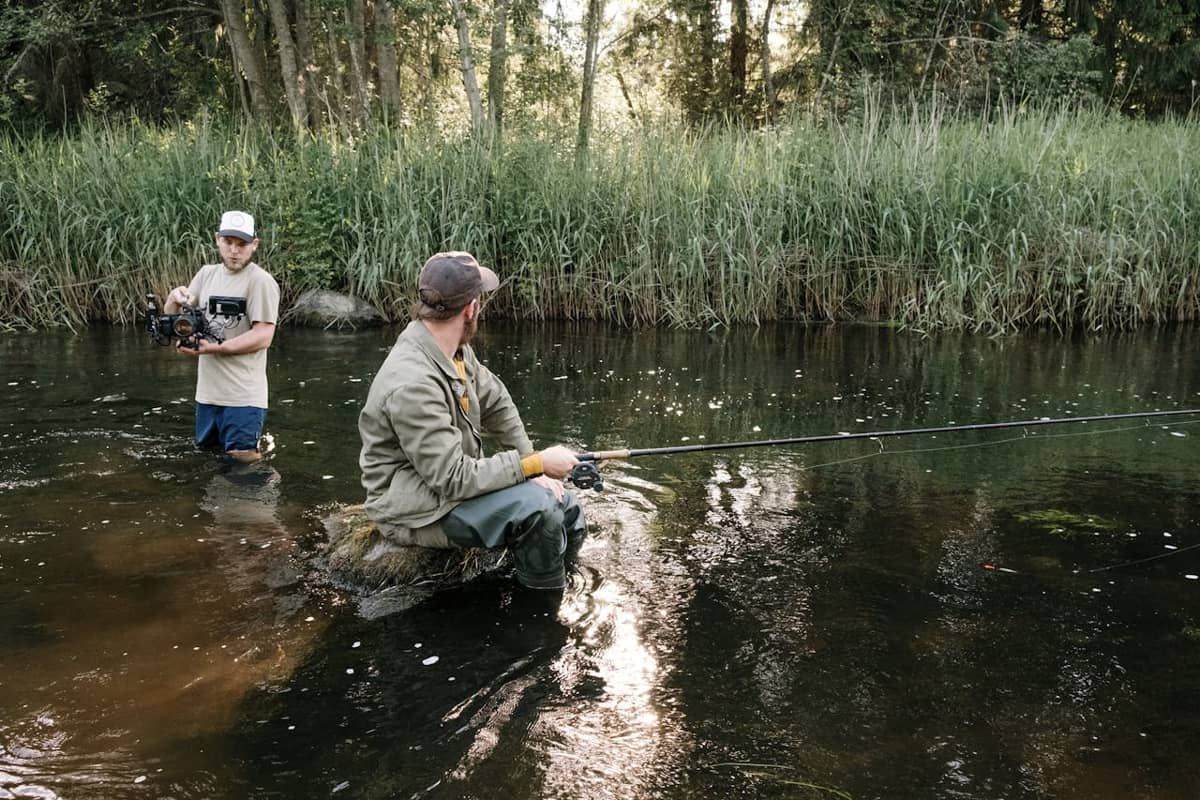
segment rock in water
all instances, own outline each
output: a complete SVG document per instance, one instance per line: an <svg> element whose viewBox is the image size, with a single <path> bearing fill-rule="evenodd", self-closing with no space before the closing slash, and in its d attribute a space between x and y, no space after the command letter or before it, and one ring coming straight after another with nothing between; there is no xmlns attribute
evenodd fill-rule
<svg viewBox="0 0 1200 800"><path fill-rule="evenodd" d="M328 290L311 289L302 293L296 302L282 317L285 322L296 324L323 327L366 327L383 324L387 321L380 312L362 299Z"/></svg>
<svg viewBox="0 0 1200 800"><path fill-rule="evenodd" d="M501 568L508 563L507 550L459 549L437 549L398 545L386 538L366 515L361 505L339 507L322 519L327 537L324 547L324 556L335 583L361 596L360 607L365 616L373 617L412 606L439 589L462 584L484 574Z"/></svg>

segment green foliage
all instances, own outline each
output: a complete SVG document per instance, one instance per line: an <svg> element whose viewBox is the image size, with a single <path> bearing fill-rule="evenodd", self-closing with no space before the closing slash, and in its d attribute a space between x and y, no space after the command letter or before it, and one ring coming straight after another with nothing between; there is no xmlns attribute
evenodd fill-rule
<svg viewBox="0 0 1200 800"><path fill-rule="evenodd" d="M510 281L489 306L490 313L527 317L600 318L622 323L721 324L781 318L816 320L870 319L998 332L1029 326L1108 328L1200 317L1200 128L1195 121L1136 122L1099 112L1010 108L988 120L949 117L937 106L906 113L868 102L856 123L818 125L799 120L768 131L721 130L698 136L673 127L598 137L589 168L576 167L569 137L521 137L499 149L486 142L412 139L383 130L353 140L335 133L299 143L280 142L258 129L239 132L200 122L161 130L142 125L88 126L67 139L0 137L0 324L93 318L129 321L143 292L176 285L214 257L211 231L222 209L241 206L256 214L265 238L260 261L280 275L287 294L313 285L346 288L402 317L422 260L439 249L471 249Z"/></svg>
<svg viewBox="0 0 1200 800"><path fill-rule="evenodd" d="M1044 103L1065 103L1078 106L1100 102L1104 83L1103 73L1097 68L1102 58L1102 50L1087 36L1074 36L1064 42L1041 42L1022 32L1016 32L1008 37L991 52L992 73L1005 94L1019 101L1031 100Z"/></svg>
<svg viewBox="0 0 1200 800"><path fill-rule="evenodd" d="M275 193L271 240L275 254L273 262L278 278L298 291L311 288L342 288L338 253L344 251L346 203L353 199L345 197L346 176L342 175L334 151L321 141L310 146L277 154L276 172L281 190Z"/></svg>

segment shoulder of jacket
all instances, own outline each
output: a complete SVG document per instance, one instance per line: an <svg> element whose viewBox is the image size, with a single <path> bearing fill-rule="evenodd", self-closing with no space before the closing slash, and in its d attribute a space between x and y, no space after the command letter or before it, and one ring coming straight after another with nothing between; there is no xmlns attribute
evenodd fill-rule
<svg viewBox="0 0 1200 800"><path fill-rule="evenodd" d="M441 370L418 343L402 338L397 341L387 358L383 369L395 382L394 386L389 387L389 394L403 387L418 385L422 386L431 383L440 385Z"/></svg>

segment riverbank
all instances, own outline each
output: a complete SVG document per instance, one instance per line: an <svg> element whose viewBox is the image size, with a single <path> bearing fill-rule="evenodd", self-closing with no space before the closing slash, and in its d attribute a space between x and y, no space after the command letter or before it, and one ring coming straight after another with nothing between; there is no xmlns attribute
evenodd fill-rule
<svg viewBox="0 0 1200 800"><path fill-rule="evenodd" d="M777 319L890 321L996 332L1034 326L1132 327L1145 321L1195 320L1200 312L1200 125L1195 120L1144 123L1098 112L1010 111L989 121L953 119L936 110L885 114L870 108L861 121L835 126L796 122L768 131L728 131L699 136L663 129L598 140L588 169L577 168L567 143L527 137L492 148L468 142L421 142L382 130L364 138L330 137L296 145L253 130L235 132L201 122L162 130L136 124L85 128L66 138L0 139L0 326L36 327L89 320L133 321L146 291L163 292L215 257L209 232L223 207L246 207L258 216L264 240L261 262L280 278L287 298L313 286L357 293L394 318L402 316L423 257L445 247L467 248L497 267L506 284L488 309L494 315L528 318L594 318L626 324L712 325Z"/></svg>

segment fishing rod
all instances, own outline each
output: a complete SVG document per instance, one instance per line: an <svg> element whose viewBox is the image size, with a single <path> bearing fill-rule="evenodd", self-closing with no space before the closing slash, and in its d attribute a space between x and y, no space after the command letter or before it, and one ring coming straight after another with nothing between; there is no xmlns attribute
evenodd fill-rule
<svg viewBox="0 0 1200 800"><path fill-rule="evenodd" d="M650 448L585 452L577 455L579 462L572 470L569 479L577 488L603 491L603 480L597 465L600 461L621 460L653 455L670 455L710 451L868 439L877 439L954 432L993 430L1063 424L1179 416L1200 413L1200 409L1175 410L1057 418L1044 417L1031 420L1013 421L854 433L844 432L788 438Z"/></svg>

